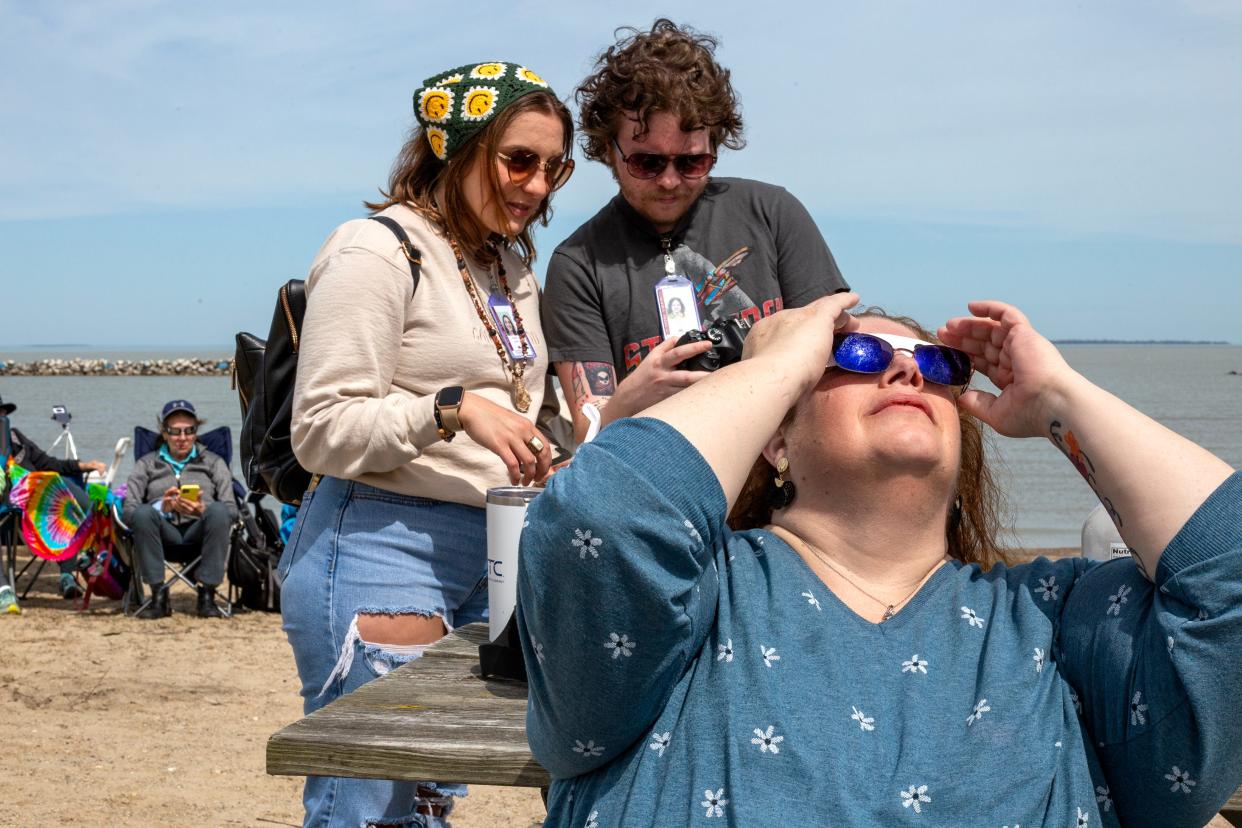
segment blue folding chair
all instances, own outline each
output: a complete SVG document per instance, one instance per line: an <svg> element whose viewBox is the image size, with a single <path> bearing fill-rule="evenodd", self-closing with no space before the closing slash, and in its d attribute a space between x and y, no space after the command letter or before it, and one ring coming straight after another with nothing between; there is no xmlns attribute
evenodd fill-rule
<svg viewBox="0 0 1242 828"><path fill-rule="evenodd" d="M173 544L164 546L164 563L168 576L159 588L169 589L179 581L192 589L197 589L193 574L202 557L201 544ZM232 433L229 427L221 426L198 435L198 441L231 466L233 451ZM126 615L134 615L146 607L155 595L145 596L141 579L135 576L123 601L123 610ZM135 461L157 449L159 437L156 432L141 426L135 426L132 445ZM137 573L137 564L131 531L123 520L119 504L114 506L113 515L130 566ZM226 570L239 542L247 531L246 521L241 517L233 524L226 561ZM240 515L247 515L247 490L235 477L232 482L233 495ZM231 586L227 596L216 604L227 618L233 614L233 596Z"/></svg>

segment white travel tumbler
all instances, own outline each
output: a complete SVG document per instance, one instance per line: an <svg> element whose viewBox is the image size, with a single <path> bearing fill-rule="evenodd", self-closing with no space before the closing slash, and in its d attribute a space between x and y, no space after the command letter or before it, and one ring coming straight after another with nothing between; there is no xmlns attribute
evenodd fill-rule
<svg viewBox="0 0 1242 828"><path fill-rule="evenodd" d="M515 609L519 544L528 504L542 491L537 488L511 486L488 489L486 495L486 520L488 571L489 639L495 641L505 629Z"/></svg>

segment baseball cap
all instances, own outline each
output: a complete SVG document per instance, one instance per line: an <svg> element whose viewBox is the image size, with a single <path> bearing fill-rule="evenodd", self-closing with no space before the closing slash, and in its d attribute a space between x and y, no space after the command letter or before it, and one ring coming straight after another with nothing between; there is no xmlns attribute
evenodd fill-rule
<svg viewBox="0 0 1242 828"><path fill-rule="evenodd" d="M7 416L13 413L17 407L15 403L5 403L2 397L0 397L0 416Z"/></svg>
<svg viewBox="0 0 1242 828"><path fill-rule="evenodd" d="M167 402L163 407L160 419L162 423L171 415L178 412L183 412L195 417L197 417L195 408L188 400L180 399Z"/></svg>

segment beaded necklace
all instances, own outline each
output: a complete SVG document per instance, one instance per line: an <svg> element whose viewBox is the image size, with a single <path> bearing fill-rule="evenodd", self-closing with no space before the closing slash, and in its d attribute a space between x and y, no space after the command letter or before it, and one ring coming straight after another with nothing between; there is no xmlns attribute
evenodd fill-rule
<svg viewBox="0 0 1242 828"><path fill-rule="evenodd" d="M506 279L506 271L498 255L496 262L497 279L502 288L512 310L522 348L522 359L517 360L509 358L501 341L499 332L484 308L460 247L452 236L448 236L448 241L455 256L461 277L479 318L488 332L503 367L511 376L513 401L517 411L524 413L528 411L532 401L523 379L525 362L529 360L527 340L523 321Z"/></svg>

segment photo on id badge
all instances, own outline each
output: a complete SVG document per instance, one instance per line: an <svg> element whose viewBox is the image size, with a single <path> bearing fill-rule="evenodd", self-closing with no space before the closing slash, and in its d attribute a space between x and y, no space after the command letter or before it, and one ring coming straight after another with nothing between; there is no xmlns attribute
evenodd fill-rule
<svg viewBox="0 0 1242 828"><path fill-rule="evenodd" d="M677 337L690 330L697 330L701 327L693 285L685 276L670 276L659 281L655 288L657 307L659 311L662 333L664 338Z"/></svg>
<svg viewBox="0 0 1242 828"><path fill-rule="evenodd" d="M535 350L527 335L524 350L523 345L523 339L517 328L513 309L505 297L494 294L488 300L489 309L502 342L510 359L515 360L533 360L535 356Z"/></svg>

